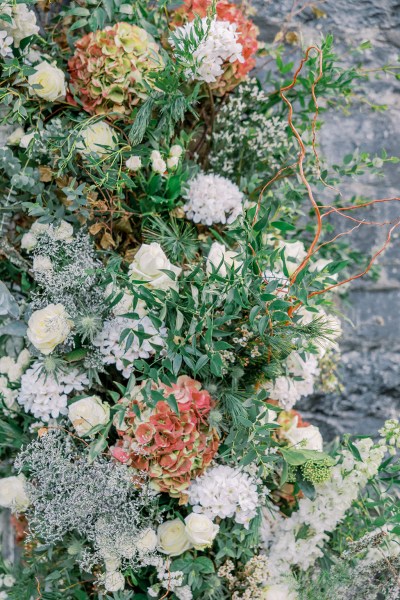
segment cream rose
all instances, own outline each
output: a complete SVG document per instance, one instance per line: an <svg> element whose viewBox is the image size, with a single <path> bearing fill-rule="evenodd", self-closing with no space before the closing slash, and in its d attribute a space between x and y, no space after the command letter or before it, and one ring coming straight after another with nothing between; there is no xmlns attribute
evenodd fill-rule
<svg viewBox="0 0 400 600"><path fill-rule="evenodd" d="M135 544L137 550L140 554L144 554L152 552L156 549L158 542L158 538L156 533L153 529L149 528L142 531L136 539Z"/></svg>
<svg viewBox="0 0 400 600"><path fill-rule="evenodd" d="M219 530L219 526L213 523L211 519L205 515L196 513L190 513L185 519L185 529L187 537L193 545L195 549L201 550L211 545Z"/></svg>
<svg viewBox="0 0 400 600"><path fill-rule="evenodd" d="M210 274L217 271L221 277L226 277L227 273L227 268L231 268L238 269L242 265L242 261L237 260L237 253L226 248L225 245L215 241L211 246L207 259L206 266L207 273Z"/></svg>
<svg viewBox="0 0 400 600"><path fill-rule="evenodd" d="M170 556L178 556L193 546L187 537L185 525L179 518L165 522L159 526L157 531L158 547L161 552Z"/></svg>
<svg viewBox="0 0 400 600"><path fill-rule="evenodd" d="M295 416L294 425L287 431L283 433L290 443L298 449L302 449L313 450L323 452L323 439L318 427L311 425L304 427L297 427L298 418Z"/></svg>
<svg viewBox="0 0 400 600"><path fill-rule="evenodd" d="M176 169L179 163L179 157L175 156L172 156L167 159L167 165L168 169L172 169L170 170Z"/></svg>
<svg viewBox="0 0 400 600"><path fill-rule="evenodd" d="M48 355L54 350L56 346L64 342L67 338L73 326L73 322L69 317L64 306L60 304L50 304L45 308L34 312L31 316L28 322L27 337L34 346L44 354Z"/></svg>
<svg viewBox="0 0 400 600"><path fill-rule="evenodd" d="M19 145L22 138L24 137L25 133L23 128L22 127L18 127L8 136L7 140L7 144L10 145Z"/></svg>
<svg viewBox="0 0 400 600"><path fill-rule="evenodd" d="M100 155L107 155L116 145L113 129L109 125L103 121L99 121L90 125L81 131L82 142L77 144L77 150L83 155L87 155L93 153Z"/></svg>
<svg viewBox="0 0 400 600"><path fill-rule="evenodd" d="M20 474L21 475L0 479L0 507L7 508L20 512L24 511L30 504L26 489L26 479L24 475Z"/></svg>
<svg viewBox="0 0 400 600"><path fill-rule="evenodd" d="M74 427L78 435L83 436L87 434L92 428L98 425L104 425L109 421L110 415L110 409L108 404L102 402L100 398L96 396L89 396L72 403L69 407L68 412L68 416Z"/></svg>
<svg viewBox="0 0 400 600"><path fill-rule="evenodd" d="M183 152L183 148L180 145L176 144L170 148L170 156L180 158Z"/></svg>
<svg viewBox="0 0 400 600"><path fill-rule="evenodd" d="M118 571L111 571L106 573L104 580L104 586L107 592L116 592L124 589L125 585L125 579L122 573Z"/></svg>
<svg viewBox="0 0 400 600"><path fill-rule="evenodd" d="M129 268L130 275L131 279L143 281L147 283L150 288L166 290L170 288L177 289L177 282L170 278L168 274L164 273L163 270L172 271L177 276L181 274L181 269L171 264L161 247L158 243L154 242L150 244L144 244L141 246Z"/></svg>
<svg viewBox="0 0 400 600"><path fill-rule="evenodd" d="M64 98L66 94L66 87L65 76L62 70L57 67L56 66L45 61L43 61L34 67L36 72L28 77L28 82L30 86L29 91L31 95L36 95L44 99L52 102Z"/></svg>

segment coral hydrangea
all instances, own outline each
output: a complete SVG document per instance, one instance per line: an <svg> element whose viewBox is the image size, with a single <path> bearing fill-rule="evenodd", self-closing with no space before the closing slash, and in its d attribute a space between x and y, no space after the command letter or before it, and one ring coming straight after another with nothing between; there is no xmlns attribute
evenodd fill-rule
<svg viewBox="0 0 400 600"><path fill-rule="evenodd" d="M115 364L118 370L121 371L124 377L128 378L132 372L133 367L132 362L139 358L146 359L155 354L157 346L161 347L163 344L163 338L166 332L165 328L156 329L148 316L144 316L139 319L135 320L118 316L116 318L106 321L102 330L96 337L93 342L99 349L104 358L104 364ZM125 330L130 330L130 340L126 338L121 341L121 336ZM128 341L132 343L128 348L127 344Z"/></svg>
<svg viewBox="0 0 400 600"><path fill-rule="evenodd" d="M241 81L245 79L247 75L255 66L255 55L258 49L257 34L258 36L258 29L254 23L248 19L241 8L235 4L231 3L226 0L219 0L216 5L216 15L217 21L224 21L235 25L239 35L236 42L242 46L240 61L238 58L232 62L225 61L223 65L223 74L219 77L215 83L211 83L211 87L218 90L223 93L232 89ZM196 15L202 18L207 17L207 12L212 3L212 0L184 0L184 4L174 13L173 20L173 24L178 26L194 20Z"/></svg>
<svg viewBox="0 0 400 600"><path fill-rule="evenodd" d="M134 399L126 410L125 419L119 430L121 438L112 449L113 456L118 460L146 473L150 479L153 489L168 493L173 497L180 497L189 486L191 480L202 474L211 461L218 448L219 442L218 434L209 424L208 417L214 405L214 401L200 383L187 376L180 376L175 384L169 387L159 382L157 389L166 399L159 401L153 409L149 409L145 403L140 388L135 391ZM179 415L174 411L166 401L172 395L179 408Z"/></svg>
<svg viewBox="0 0 400 600"><path fill-rule="evenodd" d="M207 471L202 477L195 480L190 486L188 492L190 504L194 505L194 511L203 513L212 518L234 518L236 522L248 528L250 522L256 515L259 500L256 484L250 476L239 469L224 465L219 465Z"/></svg>
<svg viewBox="0 0 400 600"><path fill-rule="evenodd" d="M219 175L200 173L190 181L186 196L187 201L183 208L186 213L188 218L192 220L196 223L201 223L209 226L215 223L231 223L242 213L244 196L237 186L229 180Z"/></svg>
<svg viewBox="0 0 400 600"><path fill-rule="evenodd" d="M80 99L86 111L99 114L114 112L122 113L129 112L141 99L146 97L146 89L152 85L151 74L163 67L163 61L158 50L158 46L150 34L140 27L126 23L118 23L112 27L89 33L77 42L74 56L69 60L68 65L71 77L70 84L73 91ZM68 99L72 100L72 94Z"/></svg>
<svg viewBox="0 0 400 600"><path fill-rule="evenodd" d="M48 422L51 417L55 418L68 413L67 406L68 395L75 391L83 391L85 386L89 385L89 380L87 376L76 369L72 369L68 371L57 373L57 378L50 374L44 372L40 363L36 362L32 367L27 370L21 379L21 388L16 401L24 407L25 411L33 414L35 418Z"/></svg>

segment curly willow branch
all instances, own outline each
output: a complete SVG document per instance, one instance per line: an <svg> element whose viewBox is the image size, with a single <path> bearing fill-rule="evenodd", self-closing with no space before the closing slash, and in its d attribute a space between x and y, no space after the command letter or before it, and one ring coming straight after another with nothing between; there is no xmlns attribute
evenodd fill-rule
<svg viewBox="0 0 400 600"><path fill-rule="evenodd" d="M299 153L297 161L292 165L284 167L276 173L274 177L265 184L260 192L253 225L257 219L264 191L279 178L284 171L298 168L301 180L305 187L316 217L317 225L315 235L304 259L291 276L289 288L294 284L298 276L308 263L313 255L322 247L334 241L343 236L348 235L362 225L373 225L377 226L392 225L387 235L384 243L372 256L366 268L361 272L345 279L322 290L311 292L308 298L325 293L331 290L363 276L369 272L377 258L384 252L390 243L393 231L400 225L400 219L389 221L368 221L364 219L358 219L344 213L382 203L394 201L400 201L399 197L382 198L355 205L340 208L329 205L319 205L315 199L311 186L305 174L303 165L306 155L306 148L299 132L293 122L294 107L285 93L295 87L299 76L312 51L316 52L318 68L318 74L311 86L311 93L315 109L312 121L312 148L316 163L320 181L329 189L336 190L320 177L320 161L316 147L316 128L319 111L319 106L315 90L323 75L323 52L319 47L312 45L306 49L304 57L302 58L290 84L281 88L279 93L288 108L288 124L299 145ZM333 213L358 224L354 228L339 234L330 240L317 245L323 231L323 218ZM290 308L290 317L301 305L301 301L295 306ZM320 211L328 209L325 213Z"/></svg>

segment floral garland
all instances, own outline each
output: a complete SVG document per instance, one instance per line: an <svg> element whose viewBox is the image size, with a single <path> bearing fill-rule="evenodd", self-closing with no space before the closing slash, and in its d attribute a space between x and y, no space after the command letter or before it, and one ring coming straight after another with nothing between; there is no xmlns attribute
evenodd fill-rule
<svg viewBox="0 0 400 600"><path fill-rule="evenodd" d="M26 600L46 594L57 600L101 598L133 599L309 600L318 583L319 600L326 599L324 577L341 577L338 565L362 575L368 562L375 574L383 564L372 552L382 552L393 572L397 568L398 506L390 491L398 484L395 454L400 445L399 421L386 421L379 440L346 436L335 444L326 444L318 427L305 421L295 405L317 390L341 389L335 370L340 360L337 289L370 270L398 224L390 224L385 245L369 258L362 273L352 273L366 259L342 240L349 231L332 236L325 217L375 205L342 205L339 198L326 207L315 200L313 191L321 181L333 189L337 181L329 172L321 174L322 163L317 151L318 93L329 99L345 97L356 73L336 66L329 39L309 49L290 83L283 86L271 71L267 84L249 75L264 51L250 8L222 0L186 0L180 5L142 0L129 5L112 0L95 4L87 0L58 8L54 23L41 30L31 5L4 2L0 8L0 62L8 84L0 94L3 145L0 149L0 175L2 188L0 314L0 506L10 511L21 558L13 563L0 561L0 599ZM281 47L268 47L285 79L292 67L284 63ZM370 159L364 155L359 160L374 172L394 158ZM375 592L392 594L393 585L376 576Z"/></svg>

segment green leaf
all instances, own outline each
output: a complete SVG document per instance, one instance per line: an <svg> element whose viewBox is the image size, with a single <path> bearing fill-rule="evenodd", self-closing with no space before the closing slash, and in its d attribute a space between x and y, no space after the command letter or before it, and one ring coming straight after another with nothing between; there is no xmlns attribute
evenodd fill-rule
<svg viewBox="0 0 400 600"><path fill-rule="evenodd" d="M293 224L278 220L271 223L271 225L278 229L278 230L283 231L296 230L296 228Z"/></svg>
<svg viewBox="0 0 400 600"><path fill-rule="evenodd" d="M285 459L287 463L293 466L299 466L303 464L308 461L312 461L317 462L329 458L329 455L323 452L316 451L312 450L302 449L295 449L281 448L280 450L284 459Z"/></svg>

